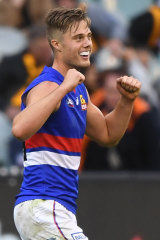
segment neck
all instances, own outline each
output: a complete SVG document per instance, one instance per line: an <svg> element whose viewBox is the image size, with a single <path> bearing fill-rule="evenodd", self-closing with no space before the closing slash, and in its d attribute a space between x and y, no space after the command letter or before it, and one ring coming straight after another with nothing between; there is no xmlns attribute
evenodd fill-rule
<svg viewBox="0 0 160 240"><path fill-rule="evenodd" d="M71 67L69 67L69 66L64 64L62 61L58 61L56 58L53 63L52 67L62 74L64 76L65 76L67 72Z"/></svg>

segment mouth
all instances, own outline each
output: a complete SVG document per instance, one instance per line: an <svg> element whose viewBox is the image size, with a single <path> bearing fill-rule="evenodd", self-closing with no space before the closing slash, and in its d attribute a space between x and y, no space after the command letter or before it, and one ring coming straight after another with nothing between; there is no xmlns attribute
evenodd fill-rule
<svg viewBox="0 0 160 240"><path fill-rule="evenodd" d="M88 59L90 56L90 51L84 51L80 53L80 56L84 59Z"/></svg>

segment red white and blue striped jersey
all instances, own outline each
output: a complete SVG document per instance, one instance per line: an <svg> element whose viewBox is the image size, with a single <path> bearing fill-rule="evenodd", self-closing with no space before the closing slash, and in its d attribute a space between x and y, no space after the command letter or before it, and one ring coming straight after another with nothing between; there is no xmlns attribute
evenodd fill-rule
<svg viewBox="0 0 160 240"><path fill-rule="evenodd" d="M37 133L27 140L25 142L24 179L19 193L16 197L16 204L27 200L38 199L54 199L63 205L75 214L76 212L76 201L78 193L78 170L80 162L82 139L84 135L86 127L86 118L88 98L84 84L79 84L74 91L70 92L62 99L60 107L57 112L51 114L45 124L41 127ZM45 67L42 72L27 88L22 96L22 101L21 110L25 109L24 98L31 89L43 81L49 81L57 83L59 85L63 82L64 78L60 73L51 67Z"/></svg>

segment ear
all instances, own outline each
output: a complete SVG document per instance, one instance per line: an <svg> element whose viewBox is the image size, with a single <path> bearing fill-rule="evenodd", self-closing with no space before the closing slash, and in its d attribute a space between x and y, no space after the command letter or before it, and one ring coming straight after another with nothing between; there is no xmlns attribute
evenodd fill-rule
<svg viewBox="0 0 160 240"><path fill-rule="evenodd" d="M52 38L51 43L54 49L60 52L62 52L62 46L61 42L55 39L53 39Z"/></svg>

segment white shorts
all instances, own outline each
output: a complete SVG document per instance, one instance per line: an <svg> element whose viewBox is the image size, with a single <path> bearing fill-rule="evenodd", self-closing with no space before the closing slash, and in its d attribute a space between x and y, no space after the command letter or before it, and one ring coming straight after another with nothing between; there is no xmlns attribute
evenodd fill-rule
<svg viewBox="0 0 160 240"><path fill-rule="evenodd" d="M53 200L41 200L38 199L26 201L17 205L14 210L14 221L17 229L22 239L23 240L65 240L63 239L70 240L88 240L88 238L83 234L83 230L77 226L77 221L75 215L59 203Z"/></svg>

